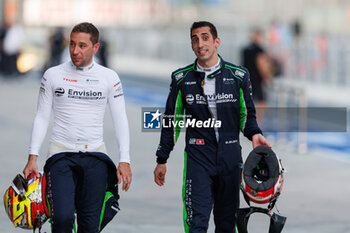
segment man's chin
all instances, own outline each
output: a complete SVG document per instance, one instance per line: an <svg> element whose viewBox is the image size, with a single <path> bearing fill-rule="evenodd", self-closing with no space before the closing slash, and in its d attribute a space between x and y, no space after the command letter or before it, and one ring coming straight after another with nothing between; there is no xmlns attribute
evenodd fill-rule
<svg viewBox="0 0 350 233"><path fill-rule="evenodd" d="M198 60L203 63L204 63L209 60L207 56L197 56Z"/></svg>
<svg viewBox="0 0 350 233"><path fill-rule="evenodd" d="M81 66L81 62L76 62L72 60L72 62L75 66L80 67Z"/></svg>

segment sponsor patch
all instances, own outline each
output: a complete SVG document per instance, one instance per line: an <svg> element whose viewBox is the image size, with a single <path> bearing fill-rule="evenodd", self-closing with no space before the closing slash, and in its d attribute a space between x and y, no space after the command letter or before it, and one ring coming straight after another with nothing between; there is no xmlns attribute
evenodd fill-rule
<svg viewBox="0 0 350 233"><path fill-rule="evenodd" d="M223 83L226 84L234 84L235 81L234 78L223 78Z"/></svg>
<svg viewBox="0 0 350 233"><path fill-rule="evenodd" d="M204 145L205 144L204 139L197 139L196 142L197 145Z"/></svg>
<svg viewBox="0 0 350 233"><path fill-rule="evenodd" d="M238 142L238 140L228 140L224 142L226 143L224 144L233 144Z"/></svg>
<svg viewBox="0 0 350 233"><path fill-rule="evenodd" d="M176 75L175 76L176 81L177 81L184 77L184 75L182 71L181 73L180 73Z"/></svg>
<svg viewBox="0 0 350 233"><path fill-rule="evenodd" d="M119 95L115 95L112 97L116 98L124 95L122 94L117 94Z"/></svg>
<svg viewBox="0 0 350 233"><path fill-rule="evenodd" d="M93 79L86 79L86 83L90 85L95 85L99 84L99 80Z"/></svg>
<svg viewBox="0 0 350 233"><path fill-rule="evenodd" d="M190 138L189 140L189 144L194 145L205 145L205 143L204 139L202 139Z"/></svg>
<svg viewBox="0 0 350 233"><path fill-rule="evenodd" d="M196 83L196 81L193 81L189 82L185 82L185 85L195 85Z"/></svg>
<svg viewBox="0 0 350 233"><path fill-rule="evenodd" d="M184 199L187 216L185 221L189 226L193 218L192 200L192 179L186 179L185 186L185 190Z"/></svg>
<svg viewBox="0 0 350 233"><path fill-rule="evenodd" d="M116 89L115 90L114 98L116 98L123 95L123 90L121 84L120 86L121 82L120 81L118 82L112 86Z"/></svg>
<svg viewBox="0 0 350 233"><path fill-rule="evenodd" d="M196 144L196 139L194 138L190 138L189 140L189 144L194 145L192 144Z"/></svg>
<svg viewBox="0 0 350 233"><path fill-rule="evenodd" d="M120 81L115 84L112 86L114 87L118 86L120 83Z"/></svg>
<svg viewBox="0 0 350 233"><path fill-rule="evenodd" d="M192 94L188 94L186 97L186 102L190 105L192 105L194 101L194 96Z"/></svg>
<svg viewBox="0 0 350 233"><path fill-rule="evenodd" d="M244 76L244 72L240 71L241 70L237 70L235 71L235 75L236 75L243 78Z"/></svg>
<svg viewBox="0 0 350 233"><path fill-rule="evenodd" d="M63 88L58 87L57 89L56 87L55 94L58 98L59 97L64 95L65 91Z"/></svg>
<svg viewBox="0 0 350 233"><path fill-rule="evenodd" d="M64 81L69 82L76 82L78 81L74 79L64 78L63 79Z"/></svg>

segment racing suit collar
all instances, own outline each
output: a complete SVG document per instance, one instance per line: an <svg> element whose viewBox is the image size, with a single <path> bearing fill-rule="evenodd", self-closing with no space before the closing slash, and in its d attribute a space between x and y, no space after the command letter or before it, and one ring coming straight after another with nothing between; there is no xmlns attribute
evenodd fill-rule
<svg viewBox="0 0 350 233"><path fill-rule="evenodd" d="M221 67L221 64L220 57L217 62L214 66L207 68L202 67L197 61L197 67L196 65L197 70L201 71L205 71L207 73L212 73Z"/></svg>
<svg viewBox="0 0 350 233"><path fill-rule="evenodd" d="M221 56L219 55L218 54L219 58L219 68L214 71L214 72L207 75L208 78L214 78L217 73L219 73L220 70L220 73L223 66L222 63L223 65L223 60ZM198 59L196 59L193 64L193 70L197 72L204 73L206 72L198 69L197 70Z"/></svg>
<svg viewBox="0 0 350 233"><path fill-rule="evenodd" d="M92 59L92 63L89 65L85 67L79 67L74 65L72 61L70 61L70 63L72 67L73 68L78 71L85 72L86 72L92 69L95 65L95 61L93 60Z"/></svg>

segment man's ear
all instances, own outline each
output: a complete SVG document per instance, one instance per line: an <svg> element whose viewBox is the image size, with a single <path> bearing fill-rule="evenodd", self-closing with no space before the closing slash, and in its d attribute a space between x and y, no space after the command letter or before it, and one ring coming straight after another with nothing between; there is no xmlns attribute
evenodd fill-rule
<svg viewBox="0 0 350 233"><path fill-rule="evenodd" d="M217 37L214 42L215 43L215 47L218 48L220 45L221 41L219 37Z"/></svg>
<svg viewBox="0 0 350 233"><path fill-rule="evenodd" d="M94 50L94 54L96 54L100 46L100 43L98 42L93 45Z"/></svg>

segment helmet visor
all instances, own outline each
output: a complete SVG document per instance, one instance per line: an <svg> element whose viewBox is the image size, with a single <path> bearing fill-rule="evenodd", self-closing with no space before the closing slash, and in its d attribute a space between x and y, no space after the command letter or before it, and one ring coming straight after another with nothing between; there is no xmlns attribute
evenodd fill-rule
<svg viewBox="0 0 350 233"><path fill-rule="evenodd" d="M13 180L11 186L17 194L23 197L27 191L27 182L22 175L18 174L17 174L15 178Z"/></svg>

